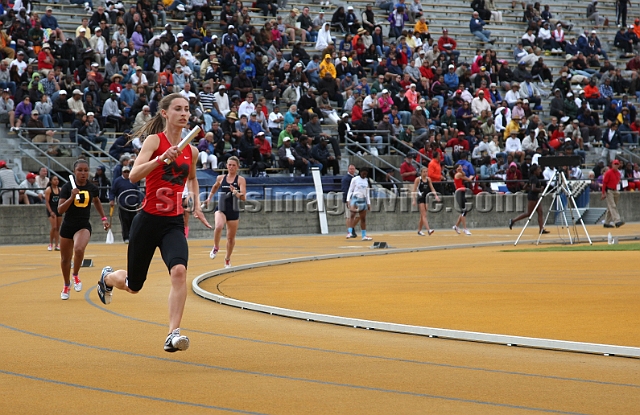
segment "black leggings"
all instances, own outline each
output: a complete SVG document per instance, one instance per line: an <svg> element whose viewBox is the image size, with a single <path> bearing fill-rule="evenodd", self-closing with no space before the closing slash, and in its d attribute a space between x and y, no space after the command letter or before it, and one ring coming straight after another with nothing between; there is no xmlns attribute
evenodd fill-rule
<svg viewBox="0 0 640 415"><path fill-rule="evenodd" d="M169 272L174 266L182 264L186 267L188 262L188 246L185 236L183 215L175 216L156 216L141 210L134 218L131 228L128 248L127 285L132 291L140 291L146 279L149 267L155 253L156 247L160 248L161 254Z"/></svg>
<svg viewBox="0 0 640 415"><path fill-rule="evenodd" d="M455 200L460 209L460 215L464 217L467 213L466 208L466 189L460 189L456 190L455 195Z"/></svg>

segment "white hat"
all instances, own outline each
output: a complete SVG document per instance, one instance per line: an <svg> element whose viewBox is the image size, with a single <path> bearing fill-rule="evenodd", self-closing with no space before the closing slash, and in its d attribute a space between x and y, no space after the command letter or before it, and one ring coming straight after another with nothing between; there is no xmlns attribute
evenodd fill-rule
<svg viewBox="0 0 640 415"><path fill-rule="evenodd" d="M59 95L67 95L67 94L66 90L63 89L59 91Z"/></svg>
<svg viewBox="0 0 640 415"><path fill-rule="evenodd" d="M591 33L592 34L596 34L597 33L596 30L592 30Z"/></svg>
<svg viewBox="0 0 640 415"><path fill-rule="evenodd" d="M295 65L296 69L298 67L303 67L303 64L300 62Z"/></svg>
<svg viewBox="0 0 640 415"><path fill-rule="evenodd" d="M79 32L86 32L86 29L83 27L79 29Z"/></svg>
<svg viewBox="0 0 640 415"><path fill-rule="evenodd" d="M99 64L95 62L94 62L90 65L93 67L99 67Z"/></svg>
<svg viewBox="0 0 640 415"><path fill-rule="evenodd" d="M290 137L284 137L283 140L283 142L287 142L291 140Z"/></svg>
<svg viewBox="0 0 640 415"><path fill-rule="evenodd" d="M450 69L455 69L455 66L452 64L451 64L447 67Z"/></svg>
<svg viewBox="0 0 640 415"><path fill-rule="evenodd" d="M176 36L179 38L180 37L184 37L184 34L182 33L178 33Z"/></svg>
<svg viewBox="0 0 640 415"><path fill-rule="evenodd" d="M422 107L420 106L418 106L414 109L419 111L422 110Z"/></svg>
<svg viewBox="0 0 640 415"><path fill-rule="evenodd" d="M341 60L343 62L348 62L348 58L346 57L342 57Z"/></svg>
<svg viewBox="0 0 640 415"><path fill-rule="evenodd" d="M348 5L347 10L354 10L353 6L349 6Z"/></svg>
<svg viewBox="0 0 640 415"><path fill-rule="evenodd" d="M190 99L191 98L196 98L196 97L195 93L191 92L190 91L188 95Z"/></svg>
<svg viewBox="0 0 640 415"><path fill-rule="evenodd" d="M350 114L345 112L345 113L342 114L342 118L349 117L350 115Z"/></svg>
<svg viewBox="0 0 640 415"><path fill-rule="evenodd" d="M235 26L233 25L228 25L228 29L235 29Z"/></svg>
<svg viewBox="0 0 640 415"><path fill-rule="evenodd" d="M92 112L89 112L85 115L89 116L93 116L96 115Z"/></svg>
<svg viewBox="0 0 640 415"><path fill-rule="evenodd" d="M183 41L181 44L181 46L189 46L189 43L187 41Z"/></svg>
<svg viewBox="0 0 640 415"><path fill-rule="evenodd" d="M180 3L177 7L177 10L181 11L185 11L185 6L181 4Z"/></svg>
<svg viewBox="0 0 640 415"><path fill-rule="evenodd" d="M572 92L568 92L566 96L568 97L572 97L573 95L573 93Z"/></svg>
<svg viewBox="0 0 640 415"><path fill-rule="evenodd" d="M382 94L388 93L390 92L386 89L383 89L382 92Z"/></svg>
<svg viewBox="0 0 640 415"><path fill-rule="evenodd" d="M122 52L129 52L129 49L127 48L123 48Z"/></svg>
<svg viewBox="0 0 640 415"><path fill-rule="evenodd" d="M78 95L82 95L82 94L81 90L77 89L76 89L74 90L73 91L73 95L80 94Z"/></svg>

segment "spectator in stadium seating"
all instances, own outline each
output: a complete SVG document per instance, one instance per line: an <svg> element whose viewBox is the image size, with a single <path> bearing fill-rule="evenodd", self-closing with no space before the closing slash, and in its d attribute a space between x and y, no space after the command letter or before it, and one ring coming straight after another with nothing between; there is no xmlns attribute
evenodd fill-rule
<svg viewBox="0 0 640 415"><path fill-rule="evenodd" d="M26 179L21 183L19 187L24 190L20 192L20 200L23 204L27 205L34 204L39 204L44 203L44 193L39 193L35 182L36 174L30 172L26 175Z"/></svg>
<svg viewBox="0 0 640 415"><path fill-rule="evenodd" d="M400 6L394 10L390 12L388 19L390 23L390 31L389 33L390 37L399 38L402 34L403 29L404 31L405 22L409 21L409 17L404 7Z"/></svg>
<svg viewBox="0 0 640 415"><path fill-rule="evenodd" d="M614 46L620 49L624 52L620 57L623 58L636 55L633 52L633 48L634 44L633 40L630 36L631 31L627 32L626 26L622 26L616 34L614 40Z"/></svg>
<svg viewBox="0 0 640 415"><path fill-rule="evenodd" d="M608 22L608 19L600 15L601 14L597 11L597 7L598 1L596 0L591 0L591 3L587 7L586 14L587 20L593 21L596 29L600 26L605 26L605 22Z"/></svg>
<svg viewBox="0 0 640 415"><path fill-rule="evenodd" d="M314 159L311 153L312 148L309 137L304 134L299 137L298 142L295 146L296 151L297 151L299 156L303 159L303 163L306 159L306 165L310 168L316 167L322 170L322 164L318 160Z"/></svg>
<svg viewBox="0 0 640 415"><path fill-rule="evenodd" d="M337 159L334 155L331 150L328 146L328 142L325 137L321 137L319 143L313 146L311 151L312 157L322 164L321 174L325 176L328 172L328 168L331 168L333 175L339 175L339 164Z"/></svg>
<svg viewBox="0 0 640 415"><path fill-rule="evenodd" d="M491 32L483 28L486 24L484 20L480 18L479 14L476 10L472 15L469 26L470 28L470 32L475 36L483 43L487 43L494 44L495 40L490 40Z"/></svg>
<svg viewBox="0 0 640 415"><path fill-rule="evenodd" d="M62 30L58 24L57 19L53 15L53 10L51 7L47 7L45 13L41 18L41 25L42 29L49 29L56 33L57 37L64 43L66 39Z"/></svg>
<svg viewBox="0 0 640 415"><path fill-rule="evenodd" d="M309 161L299 155L295 147L292 147L290 138L286 136L283 140L283 144L278 151L278 155L280 167L288 169L291 177L294 175L294 168L299 170L302 176L308 175Z"/></svg>
<svg viewBox="0 0 640 415"><path fill-rule="evenodd" d="M448 57L448 59L452 60L456 66L460 55L460 52L456 50L457 46L457 42L453 38L448 35L448 30L443 28L442 32L442 36L438 40L437 44L438 52L443 53Z"/></svg>

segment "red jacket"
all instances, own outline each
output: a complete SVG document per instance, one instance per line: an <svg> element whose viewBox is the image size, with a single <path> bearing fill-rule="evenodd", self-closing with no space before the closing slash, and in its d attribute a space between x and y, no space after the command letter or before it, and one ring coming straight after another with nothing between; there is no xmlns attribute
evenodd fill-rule
<svg viewBox="0 0 640 415"><path fill-rule="evenodd" d="M439 51L451 50L455 50L457 46L457 42L452 38L447 36L443 36L439 38L437 46L438 46ZM443 46L446 44L450 44L452 46L448 49Z"/></svg>
<svg viewBox="0 0 640 415"><path fill-rule="evenodd" d="M272 151L271 144L270 146L269 142L265 139L254 138L254 144L258 147L260 154L265 155L271 155Z"/></svg>

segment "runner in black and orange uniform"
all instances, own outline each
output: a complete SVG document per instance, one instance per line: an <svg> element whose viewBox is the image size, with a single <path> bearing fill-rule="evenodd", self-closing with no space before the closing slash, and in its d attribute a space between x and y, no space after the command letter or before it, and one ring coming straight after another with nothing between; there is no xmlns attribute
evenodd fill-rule
<svg viewBox="0 0 640 415"><path fill-rule="evenodd" d="M103 209L99 196L99 189L89 181L89 163L81 158L74 163L75 189L69 182L62 186L60 191L57 212L64 215L59 234L60 234L61 267L64 280L64 287L61 293L61 299L65 300L69 299L70 285L71 260L73 256L73 276L74 290L78 292L82 290L82 282L78 276L84 257L85 249L89 242L92 230L90 222L91 202L102 217L102 223L105 230L110 226Z"/></svg>

